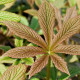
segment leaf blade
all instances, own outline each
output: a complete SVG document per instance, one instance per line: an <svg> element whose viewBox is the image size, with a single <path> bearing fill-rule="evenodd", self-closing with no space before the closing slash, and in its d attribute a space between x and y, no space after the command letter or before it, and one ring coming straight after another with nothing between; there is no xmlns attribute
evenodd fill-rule
<svg viewBox="0 0 80 80"><path fill-rule="evenodd" d="M31 46L26 46L22 47L18 47L10 50L6 52L3 56L6 56L14 58L24 58L31 57L41 54L45 54L45 52L42 48Z"/></svg>
<svg viewBox="0 0 80 80"><path fill-rule="evenodd" d="M6 20L11 21L15 21L19 22L20 20L20 16L14 13L9 12L5 11L0 11L0 21Z"/></svg>
<svg viewBox="0 0 80 80"><path fill-rule="evenodd" d="M68 70L66 62L60 57L58 55L54 54L50 56L52 61L55 65L56 68L63 72L68 73L66 74L70 75Z"/></svg>
<svg viewBox="0 0 80 80"><path fill-rule="evenodd" d="M24 12L29 14L33 16L37 16L38 12L37 10L33 9L27 9L29 10L25 10Z"/></svg>
<svg viewBox="0 0 80 80"><path fill-rule="evenodd" d="M54 38L52 42L51 49L51 50L57 46L62 42L73 35L79 31L80 27L80 16L76 16L78 17L71 18L67 21L63 23L63 25L57 34Z"/></svg>
<svg viewBox="0 0 80 80"><path fill-rule="evenodd" d="M42 56L42 57L34 62L30 70L30 73L29 78L33 76L34 74L39 72L46 66L48 62L49 56L45 55Z"/></svg>
<svg viewBox="0 0 80 80"><path fill-rule="evenodd" d="M16 0L0 0L0 5L13 2L14 1Z"/></svg>
<svg viewBox="0 0 80 80"><path fill-rule="evenodd" d="M16 35L22 38L26 39L31 42L40 46L44 48L48 47L47 46L45 42L41 37L42 36L40 36L33 30L31 28L24 25L23 24L11 21L0 21L3 23L9 28L11 32L12 32Z"/></svg>
<svg viewBox="0 0 80 80"><path fill-rule="evenodd" d="M45 36L45 39L48 45L49 44L50 46L51 42L53 36L52 32L53 34L53 29L55 17L55 12L53 7L46 1L40 6L40 8L38 13L39 23L41 28L42 28L44 36Z"/></svg>
<svg viewBox="0 0 80 80"><path fill-rule="evenodd" d="M62 46L58 46L54 51L58 53L58 52L61 53L69 54L74 55L80 55L80 46L78 45L60 45Z"/></svg>
<svg viewBox="0 0 80 80"><path fill-rule="evenodd" d="M67 10L66 14L63 21L67 21L69 19L77 16L77 13L76 6L74 7L72 7L68 9Z"/></svg>
<svg viewBox="0 0 80 80"><path fill-rule="evenodd" d="M14 80L12 79L17 80L25 80L25 74L27 66L23 65L24 64L20 64L18 65L9 67L4 73L1 78L0 80Z"/></svg>

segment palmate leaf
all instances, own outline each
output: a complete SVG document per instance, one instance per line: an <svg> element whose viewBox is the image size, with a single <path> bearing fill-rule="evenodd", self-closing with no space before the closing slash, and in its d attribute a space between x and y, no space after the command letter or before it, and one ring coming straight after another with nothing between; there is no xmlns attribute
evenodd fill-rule
<svg viewBox="0 0 80 80"><path fill-rule="evenodd" d="M53 29L55 17L55 12L53 7L46 1L40 6L40 8L38 14L38 16L41 29L42 28L45 38L46 41L49 46L50 46L52 39L53 34L51 33L53 33Z"/></svg>
<svg viewBox="0 0 80 80"><path fill-rule="evenodd" d="M63 25L57 34L54 38L52 42L51 50L53 50L53 48L55 48L57 46L66 39L67 39L73 35L73 34L77 33L80 28L80 16L76 16L78 17L71 18L67 21L64 22Z"/></svg>
<svg viewBox="0 0 80 80"><path fill-rule="evenodd" d="M23 65L24 64L20 64L18 65L12 66L7 69L8 70L4 72L0 80L25 80L25 74L27 66Z"/></svg>
<svg viewBox="0 0 80 80"><path fill-rule="evenodd" d="M62 46L58 46L54 51L54 52L59 53L64 53L74 55L80 55L80 45L60 45Z"/></svg>
<svg viewBox="0 0 80 80"><path fill-rule="evenodd" d="M34 74L39 72L46 66L48 62L49 56L45 55L42 56L42 57L34 62L31 68L29 74L30 72L29 77L29 78L33 76Z"/></svg>
<svg viewBox="0 0 80 80"><path fill-rule="evenodd" d="M14 58L24 58L31 57L41 54L45 54L45 51L42 49L38 47L30 46L25 46L23 47L18 47L10 50L6 52L3 56L6 56Z"/></svg>
<svg viewBox="0 0 80 80"><path fill-rule="evenodd" d="M0 21L6 20L11 21L18 21L16 22L20 21L20 16L17 15L17 14L5 11L0 11Z"/></svg>
<svg viewBox="0 0 80 80"><path fill-rule="evenodd" d="M47 47L45 42L35 31L28 27L20 23L15 22L11 21L0 21L2 22L9 28L11 32L12 32L16 35L20 37L28 40L29 41L42 47L45 48Z"/></svg>
<svg viewBox="0 0 80 80"><path fill-rule="evenodd" d="M25 10L24 12L29 14L33 16L37 16L38 15L38 11L34 9L27 9L29 10Z"/></svg>
<svg viewBox="0 0 80 80"><path fill-rule="evenodd" d="M63 21L65 22L65 21L69 20L69 19L77 16L77 13L76 6L74 7L72 7L68 9L67 10L66 14Z"/></svg>
<svg viewBox="0 0 80 80"><path fill-rule="evenodd" d="M51 54L51 59L53 62L56 68L57 68L61 71L67 73L69 75L70 75L67 67L67 64L62 58L55 54L53 54L52 56Z"/></svg>
<svg viewBox="0 0 80 80"><path fill-rule="evenodd" d="M0 0L0 5L13 2L14 1L16 0Z"/></svg>

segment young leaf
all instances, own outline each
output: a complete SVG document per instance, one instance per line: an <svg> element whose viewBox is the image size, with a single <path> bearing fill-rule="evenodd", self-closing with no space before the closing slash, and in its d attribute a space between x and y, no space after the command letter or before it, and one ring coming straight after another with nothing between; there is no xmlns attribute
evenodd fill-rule
<svg viewBox="0 0 80 80"><path fill-rule="evenodd" d="M48 62L49 56L45 55L44 55L42 57L34 62L30 70L29 78L33 76L34 74L39 72L46 66Z"/></svg>
<svg viewBox="0 0 80 80"><path fill-rule="evenodd" d="M38 47L30 46L26 46L22 47L18 47L10 50L6 52L3 56L6 56L14 58L24 58L31 57L41 54L45 54L44 50Z"/></svg>
<svg viewBox="0 0 80 80"><path fill-rule="evenodd" d="M22 38L24 38L31 42L40 46L44 48L46 48L47 47L45 42L35 31L28 27L20 23L15 22L11 21L0 21L2 22L9 28L11 32L12 32L16 35Z"/></svg>
<svg viewBox="0 0 80 80"><path fill-rule="evenodd" d="M64 53L74 55L80 55L80 45L60 45L62 46L58 46L55 50L54 48L54 52L59 53Z"/></svg>
<svg viewBox="0 0 80 80"><path fill-rule="evenodd" d="M33 16L37 16L38 12L37 10L33 9L27 9L29 10L25 10L24 12L29 14Z"/></svg>
<svg viewBox="0 0 80 80"><path fill-rule="evenodd" d="M46 43L50 45L48 46L50 46L52 38L53 34L52 36L54 23L55 17L55 12L53 7L46 1L40 6L40 8L38 14L39 22L44 34L46 42L48 42Z"/></svg>
<svg viewBox="0 0 80 80"><path fill-rule="evenodd" d="M0 21L6 20L11 21L18 21L16 22L20 21L20 16L17 15L17 14L5 11L0 11Z"/></svg>
<svg viewBox="0 0 80 80"><path fill-rule="evenodd" d="M13 2L16 0L0 0L0 5Z"/></svg>
<svg viewBox="0 0 80 80"><path fill-rule="evenodd" d="M53 62L56 68L57 68L61 71L67 73L69 75L70 75L68 70L66 62L60 57L58 55L54 54L52 56L51 54L51 59Z"/></svg>
<svg viewBox="0 0 80 80"><path fill-rule="evenodd" d="M51 50L57 46L62 42L70 37L74 34L77 33L80 28L80 16L76 16L78 17L71 18L67 21L63 23L63 25L57 34L54 38L52 42Z"/></svg>
<svg viewBox="0 0 80 80"><path fill-rule="evenodd" d="M9 67L4 73L1 78L0 80L25 80L25 74L27 66L23 65L24 64L20 64L18 65Z"/></svg>
<svg viewBox="0 0 80 80"><path fill-rule="evenodd" d="M67 11L63 21L65 22L65 21L69 20L69 19L77 16L77 13L76 6L68 9L67 10Z"/></svg>

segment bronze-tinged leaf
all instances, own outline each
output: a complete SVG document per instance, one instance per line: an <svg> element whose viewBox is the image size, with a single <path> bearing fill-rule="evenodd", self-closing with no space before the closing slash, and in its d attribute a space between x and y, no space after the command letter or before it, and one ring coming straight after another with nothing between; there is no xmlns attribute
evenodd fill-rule
<svg viewBox="0 0 80 80"><path fill-rule="evenodd" d="M42 57L34 62L30 70L29 78L30 78L35 74L41 71L48 63L49 56L45 55L42 56Z"/></svg>
<svg viewBox="0 0 80 80"><path fill-rule="evenodd" d="M34 9L27 9L29 10L25 10L24 12L29 14L33 16L37 16L38 15L38 11Z"/></svg>
<svg viewBox="0 0 80 80"><path fill-rule="evenodd" d="M1 80L25 80L25 74L27 67L26 65L20 64L18 65L12 66L10 67L5 71L0 79Z"/></svg>
<svg viewBox="0 0 80 80"><path fill-rule="evenodd" d="M60 12L59 9L55 8L54 7L55 11L55 16L57 20L58 24L58 28L57 26L58 30L62 27L62 17Z"/></svg>
<svg viewBox="0 0 80 80"><path fill-rule="evenodd" d="M70 18L69 20L64 22L63 25L57 34L54 38L52 42L51 50L53 50L53 48L54 48L59 45L59 44L73 35L79 31L80 27L80 16L76 16L78 17Z"/></svg>
<svg viewBox="0 0 80 80"><path fill-rule="evenodd" d="M33 30L31 28L24 25L23 24L11 21L0 21L3 23L9 28L11 32L20 37L28 40L29 41L42 47L45 48L47 47L45 41Z"/></svg>
<svg viewBox="0 0 80 80"><path fill-rule="evenodd" d="M58 69L63 72L67 73L69 76L70 74L68 70L67 65L67 64L62 58L55 54L54 54L50 56L52 61L57 69Z"/></svg>
<svg viewBox="0 0 80 80"><path fill-rule="evenodd" d="M74 55L80 55L80 45L62 45L58 46L56 49L52 50L57 53L64 53Z"/></svg>
<svg viewBox="0 0 80 80"><path fill-rule="evenodd" d="M14 58L24 58L31 57L41 54L45 54L47 52L43 51L43 49L42 48L31 46L26 46L22 47L18 47L10 50L6 52L3 56L6 56Z"/></svg>
<svg viewBox="0 0 80 80"><path fill-rule="evenodd" d="M63 21L65 22L66 21L69 19L77 16L77 11L76 6L74 7L72 7L68 9L67 10L66 14Z"/></svg>
<svg viewBox="0 0 80 80"><path fill-rule="evenodd" d="M38 16L41 29L42 28L44 36L45 36L45 39L48 45L52 44L51 43L53 34L52 35L53 31L53 27L55 22L54 23L55 17L55 11L53 7L46 1L40 6L40 8L38 14Z"/></svg>

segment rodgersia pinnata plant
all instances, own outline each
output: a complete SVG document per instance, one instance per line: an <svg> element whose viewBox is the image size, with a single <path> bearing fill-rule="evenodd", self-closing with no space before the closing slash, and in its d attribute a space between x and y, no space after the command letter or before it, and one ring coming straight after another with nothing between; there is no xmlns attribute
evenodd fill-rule
<svg viewBox="0 0 80 80"><path fill-rule="evenodd" d="M47 78L45 79L49 80L50 76L50 69L51 61L52 61L57 69L63 72L68 74L69 76L70 74L68 70L67 65L67 63L56 53L60 53L64 54L62 53L73 55L80 55L80 45L66 45L62 44L65 40L69 38L73 35L79 31L80 27L80 16L77 15L77 12L75 7L68 9L66 15L63 20L63 25L62 23L60 13L58 10L46 1L40 6L38 13L38 17L40 26L43 32L43 34L45 38L45 40L33 30L31 28L24 25L23 24L11 21L0 21L8 27L11 32L20 37L26 39L30 42L34 43L34 44L38 45L37 47L33 46L28 46L18 47L10 50L6 52L3 56L6 56L14 58L26 58L36 56L42 54L43 54L40 58L35 61L31 67L30 71L29 72L29 78L30 78L34 75L39 72L47 65L48 65L47 68ZM57 19L58 25L58 32L55 36L53 29L54 29L55 22L55 19Z"/></svg>

